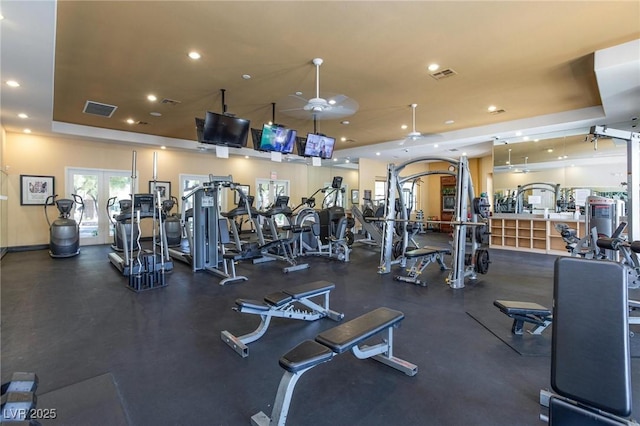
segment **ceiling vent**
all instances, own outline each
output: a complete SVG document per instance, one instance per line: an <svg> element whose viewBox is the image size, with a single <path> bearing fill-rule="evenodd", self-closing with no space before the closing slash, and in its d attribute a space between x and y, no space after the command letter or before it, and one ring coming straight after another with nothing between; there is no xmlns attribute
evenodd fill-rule
<svg viewBox="0 0 640 426"><path fill-rule="evenodd" d="M503 109L496 109L498 110L490 111L489 114L492 115L496 115L501 114L507 112Z"/></svg>
<svg viewBox="0 0 640 426"><path fill-rule="evenodd" d="M150 123L143 121L138 121L134 124L141 125L147 125Z"/></svg>
<svg viewBox="0 0 640 426"><path fill-rule="evenodd" d="M433 78L437 80L441 80L446 78L451 77L457 74L454 70L453 70L449 68L448 69L444 69L440 71L433 73L430 74Z"/></svg>
<svg viewBox="0 0 640 426"><path fill-rule="evenodd" d="M117 108L117 106L110 105L96 102L92 101L86 101L83 111L85 113L104 117L111 118L113 114Z"/></svg>
<svg viewBox="0 0 640 426"><path fill-rule="evenodd" d="M179 104L182 102L180 101L174 100L166 98L163 98L161 101L162 104L174 105L174 106Z"/></svg>

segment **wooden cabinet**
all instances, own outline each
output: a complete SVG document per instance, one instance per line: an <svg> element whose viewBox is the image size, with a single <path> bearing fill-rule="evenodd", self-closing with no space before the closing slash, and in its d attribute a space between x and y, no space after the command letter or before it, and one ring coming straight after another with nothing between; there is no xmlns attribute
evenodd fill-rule
<svg viewBox="0 0 640 426"><path fill-rule="evenodd" d="M452 220L455 212L456 198L456 177L447 175L440 178L441 208L441 221L446 222ZM447 223L443 223L440 228L442 232L453 232L453 227Z"/></svg>
<svg viewBox="0 0 640 426"><path fill-rule="evenodd" d="M577 230L578 235L582 235L584 226L581 222L574 220L534 218L525 218L521 217L511 218L496 218L492 217L490 221L491 236L490 239L490 246L494 248L529 251L542 253L562 255L569 254L566 249L566 244L559 232L555 230L556 223L565 223L570 227Z"/></svg>

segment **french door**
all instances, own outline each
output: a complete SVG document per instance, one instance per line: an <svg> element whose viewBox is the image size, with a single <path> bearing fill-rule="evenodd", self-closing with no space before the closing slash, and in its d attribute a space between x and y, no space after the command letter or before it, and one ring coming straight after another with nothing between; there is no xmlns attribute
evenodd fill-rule
<svg viewBox="0 0 640 426"><path fill-rule="evenodd" d="M84 211L76 204L74 211L74 219L79 222L82 212L82 220L80 224L80 241L81 245L107 244L112 242L113 232L109 218L120 213L118 200L131 199L131 184L130 171L91 169L67 168L66 173L66 191L64 195L60 194L59 198L72 198L71 194L76 194L82 198L84 203ZM116 202L107 210L107 200L116 196Z"/></svg>
<svg viewBox="0 0 640 426"><path fill-rule="evenodd" d="M278 196L289 196L289 181L283 180L256 179L256 208L259 210L267 210L275 201ZM281 215L276 215L276 225L281 226L288 224L286 219ZM290 199L290 205L293 204Z"/></svg>

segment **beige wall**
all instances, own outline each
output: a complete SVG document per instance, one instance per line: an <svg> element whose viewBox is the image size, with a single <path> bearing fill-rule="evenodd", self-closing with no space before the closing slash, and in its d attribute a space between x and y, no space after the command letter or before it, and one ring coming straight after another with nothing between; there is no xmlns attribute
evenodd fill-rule
<svg viewBox="0 0 640 426"><path fill-rule="evenodd" d="M6 134L4 128L0 127L0 254L8 247L8 176L5 171L5 144Z"/></svg>
<svg viewBox="0 0 640 426"><path fill-rule="evenodd" d="M269 178L274 171L278 179L290 181L291 200L299 200L308 194L308 169L320 169L301 164L281 163L238 157L219 159L209 153L163 150L107 143L89 142L78 139L45 137L15 133L6 133L4 158L8 172L8 216L10 220L7 232L2 232L3 239L6 235L8 247L48 244L49 233L42 206L20 206L20 174L54 175L56 192L61 196L65 195L65 167L73 167L131 171L133 149L137 152L138 187L140 192L146 192L153 173L153 152L158 152L158 180L171 181L173 193L177 194L180 173L195 174L233 175L234 181L250 185L255 194L255 178ZM357 178L349 171L347 181L357 182ZM232 204L233 195L229 192L228 206ZM335 169L327 168L330 172Z"/></svg>

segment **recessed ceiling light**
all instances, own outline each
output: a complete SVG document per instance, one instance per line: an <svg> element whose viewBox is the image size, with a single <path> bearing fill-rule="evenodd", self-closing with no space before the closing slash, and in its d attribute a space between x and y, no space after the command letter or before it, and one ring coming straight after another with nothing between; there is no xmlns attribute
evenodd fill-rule
<svg viewBox="0 0 640 426"><path fill-rule="evenodd" d="M341 137L341 141L344 142L348 139L345 137Z"/></svg>
<svg viewBox="0 0 640 426"><path fill-rule="evenodd" d="M449 125L453 124L456 122L453 120L448 120L444 122L444 124Z"/></svg>
<svg viewBox="0 0 640 426"><path fill-rule="evenodd" d="M159 117L163 115L159 112L150 112L150 115L157 117Z"/></svg>
<svg viewBox="0 0 640 426"><path fill-rule="evenodd" d="M243 79L247 80L251 79L251 75L247 74L243 74L242 77Z"/></svg>
<svg viewBox="0 0 640 426"><path fill-rule="evenodd" d="M331 99L327 102L331 105L335 105L336 103L337 102L333 99Z"/></svg>
<svg viewBox="0 0 640 426"><path fill-rule="evenodd" d="M553 149L552 148L548 148L547 151L548 153L552 153L553 151Z"/></svg>
<svg viewBox="0 0 640 426"><path fill-rule="evenodd" d="M438 148L440 146L438 144L434 144L433 146L434 148Z"/></svg>
<svg viewBox="0 0 640 426"><path fill-rule="evenodd" d="M539 139L534 139L533 142L539 142Z"/></svg>
<svg viewBox="0 0 640 426"><path fill-rule="evenodd" d="M497 107L493 105L490 106L486 109L490 112L493 112L497 110Z"/></svg>
<svg viewBox="0 0 640 426"><path fill-rule="evenodd" d="M523 140L528 141L529 139L529 137L528 136L524 136L523 139Z"/></svg>
<svg viewBox="0 0 640 426"><path fill-rule="evenodd" d="M245 159L249 159L249 156L247 155L244 156Z"/></svg>
<svg viewBox="0 0 640 426"><path fill-rule="evenodd" d="M405 130L409 127L405 124L403 124L402 126L401 124L401 129Z"/></svg>
<svg viewBox="0 0 640 426"><path fill-rule="evenodd" d="M125 121L129 124L133 124L136 122L132 119L130 118Z"/></svg>
<svg viewBox="0 0 640 426"><path fill-rule="evenodd" d="M23 131L23 132L28 134L32 133L31 129L27 128L26 127Z"/></svg>
<svg viewBox="0 0 640 426"><path fill-rule="evenodd" d="M6 81L6 84L11 87L19 87L20 85L17 81L13 80L10 80Z"/></svg>
<svg viewBox="0 0 640 426"><path fill-rule="evenodd" d="M522 132L521 131L517 131L515 134L515 136L519 136L518 137L522 135Z"/></svg>
<svg viewBox="0 0 640 426"><path fill-rule="evenodd" d="M351 122L347 120L343 120L342 122L341 120L341 124L345 125L349 125L350 123Z"/></svg>
<svg viewBox="0 0 640 426"><path fill-rule="evenodd" d="M295 95L300 96L304 93L300 91L297 91L296 90Z"/></svg>
<svg viewBox="0 0 640 426"><path fill-rule="evenodd" d="M336 162L338 161L337 158L333 158L333 161Z"/></svg>
<svg viewBox="0 0 640 426"><path fill-rule="evenodd" d="M467 152L463 152L462 155L465 156L467 155Z"/></svg>
<svg viewBox="0 0 640 426"><path fill-rule="evenodd" d="M344 163L350 163L350 160L348 159L344 161L346 162Z"/></svg>
<svg viewBox="0 0 640 426"><path fill-rule="evenodd" d="M565 155L564 154L563 159L567 159L568 157L569 156Z"/></svg>
<svg viewBox="0 0 640 426"><path fill-rule="evenodd" d="M166 145L165 147L164 145L160 147L162 150L166 150Z"/></svg>
<svg viewBox="0 0 640 426"><path fill-rule="evenodd" d="M380 156L382 154L380 152L376 152L375 154L376 156Z"/></svg>
<svg viewBox="0 0 640 426"><path fill-rule="evenodd" d="M562 160L564 158L562 156L558 156L558 160Z"/></svg>
<svg viewBox="0 0 640 426"><path fill-rule="evenodd" d="M439 69L439 64L433 63L428 66L428 70L432 72L433 72Z"/></svg>
<svg viewBox="0 0 640 426"><path fill-rule="evenodd" d="M198 52L194 51L192 51L188 53L188 56L192 59L196 60L201 58L201 56Z"/></svg>
<svg viewBox="0 0 640 426"><path fill-rule="evenodd" d="M18 117L24 119L28 118L28 115L25 113L20 113L19 112Z"/></svg>
<svg viewBox="0 0 640 426"><path fill-rule="evenodd" d="M148 100L153 102L157 101L157 97L155 95L151 94L147 96L147 98Z"/></svg>

